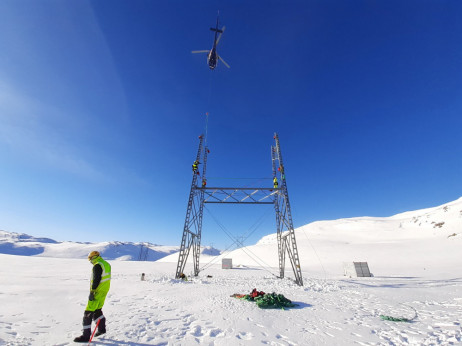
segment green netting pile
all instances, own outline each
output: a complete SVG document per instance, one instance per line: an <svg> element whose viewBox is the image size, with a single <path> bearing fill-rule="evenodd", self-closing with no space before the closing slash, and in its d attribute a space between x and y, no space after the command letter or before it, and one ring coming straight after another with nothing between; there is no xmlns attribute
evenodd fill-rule
<svg viewBox="0 0 462 346"><path fill-rule="evenodd" d="M251 301L255 301L258 307L265 309L281 309L293 307L299 306L297 304L293 304L289 299L285 298L282 294L278 294L274 293L267 294L262 291L258 291L254 288L250 294L234 294L230 296L240 299Z"/></svg>
<svg viewBox="0 0 462 346"><path fill-rule="evenodd" d="M254 299L258 307L262 308L263 309L277 309L281 308L281 309L293 307L297 306L298 305L292 303L289 299L285 298L282 294L277 294L273 292L269 294L265 294L262 296L257 297Z"/></svg>
<svg viewBox="0 0 462 346"><path fill-rule="evenodd" d="M405 318L400 318L384 315L380 315L380 318L383 320L391 321L396 322L411 322L412 320Z"/></svg>

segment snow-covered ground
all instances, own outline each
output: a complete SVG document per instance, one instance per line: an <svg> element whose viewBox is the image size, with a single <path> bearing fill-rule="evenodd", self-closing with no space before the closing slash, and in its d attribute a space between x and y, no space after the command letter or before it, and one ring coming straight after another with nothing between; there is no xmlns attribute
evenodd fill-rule
<svg viewBox="0 0 462 346"><path fill-rule="evenodd" d="M113 268L112 286L103 310L108 320L108 333L93 343L103 345L252 345L257 344L280 345L454 345L462 343L462 199L439 207L396 215L389 218L358 218L317 222L297 229L296 233L304 282L303 288L293 283L291 268L287 266L285 279L277 279L277 249L274 235L266 236L255 245L226 254L237 267L231 270L220 269L220 256L201 256L201 267L205 268L198 277L183 281L173 279L178 255L170 255L156 262L110 261ZM88 294L91 265L85 259L78 259L7 255L0 254L0 345L69 345L80 333L82 316ZM267 292L278 292L292 300L299 307L283 310L262 310L254 303L231 297L233 293L249 293L254 288ZM367 261L375 277L353 278L343 276L342 262ZM411 322L381 321L380 315L409 318ZM146 273L146 281L140 281L141 273ZM254 259L263 263L260 267L255 264ZM192 269L188 263L186 273Z"/></svg>

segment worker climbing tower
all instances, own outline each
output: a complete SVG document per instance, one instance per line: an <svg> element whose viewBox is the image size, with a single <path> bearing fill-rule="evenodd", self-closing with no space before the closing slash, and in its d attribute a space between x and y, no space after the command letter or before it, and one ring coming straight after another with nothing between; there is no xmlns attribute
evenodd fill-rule
<svg viewBox="0 0 462 346"><path fill-rule="evenodd" d="M284 278L285 272L285 260L288 255L295 277L295 282L302 287L303 283L291 212L284 168L278 135L274 134L275 145L271 147L271 153L274 185L270 187L209 187L205 185L208 148L203 146L203 136L199 137L200 141L195 163L196 170L193 166L193 175L179 256L175 278L179 278L183 272L191 249L193 250L194 276L199 275L199 262L203 212L205 203L228 204L274 204L276 218L280 278ZM201 181L199 177L197 163L203 164Z"/></svg>
<svg viewBox="0 0 462 346"><path fill-rule="evenodd" d="M288 254L294 273L296 283L303 287L303 283L298 252L292 218L287 187L283 162L280 148L278 135L275 133L274 137L275 141L275 146L272 146L271 150L273 170L273 179L279 177L279 182L280 189L274 201L275 212L276 214L277 236L279 260L280 277L283 278L284 276L286 254Z"/></svg>
<svg viewBox="0 0 462 346"><path fill-rule="evenodd" d="M202 159L203 166L202 181L205 181L206 177L206 171L207 155L208 151L207 147L203 147L204 136L202 135L198 137L200 141L198 150L193 168L193 175L188 203L182 239L176 273L176 278L180 277L184 270L185 265L191 249L193 250L194 271L194 275L197 276L199 272L199 262L201 235L203 213L204 201L204 190L198 186L199 170L198 166Z"/></svg>

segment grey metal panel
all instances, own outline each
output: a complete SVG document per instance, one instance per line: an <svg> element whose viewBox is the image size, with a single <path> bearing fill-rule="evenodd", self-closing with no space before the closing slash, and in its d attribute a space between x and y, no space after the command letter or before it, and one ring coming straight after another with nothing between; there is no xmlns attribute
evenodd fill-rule
<svg viewBox="0 0 462 346"><path fill-rule="evenodd" d="M369 277L371 276L367 262L353 262L354 264L355 270L358 277Z"/></svg>
<svg viewBox="0 0 462 346"><path fill-rule="evenodd" d="M230 258L223 258L222 261L222 269L232 269L232 259Z"/></svg>
<svg viewBox="0 0 462 346"><path fill-rule="evenodd" d="M368 263L366 262L361 262L361 268L363 276L364 277L370 277L371 275L369 270Z"/></svg>

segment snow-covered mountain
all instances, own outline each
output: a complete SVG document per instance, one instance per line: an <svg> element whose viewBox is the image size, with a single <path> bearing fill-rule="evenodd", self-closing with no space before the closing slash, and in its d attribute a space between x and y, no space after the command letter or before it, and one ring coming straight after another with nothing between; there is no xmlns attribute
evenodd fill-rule
<svg viewBox="0 0 462 346"><path fill-rule="evenodd" d="M134 260L151 261L155 261L171 254L177 257L176 253L179 251L179 246L169 246L152 244L148 242L136 242L138 243L116 241L95 243L85 242L72 242L70 241L60 242L47 238L35 237L30 235L4 231L0 230L0 253L7 254L27 256L66 258L86 258L90 251L97 250L101 253L103 257L109 260L124 260L129 261ZM209 246L205 246L201 248L201 253L207 256L216 256L220 254L220 251Z"/></svg>
<svg viewBox="0 0 462 346"><path fill-rule="evenodd" d="M165 246L157 245L145 242L141 243L121 242L114 241L110 242L91 243L71 242L70 241L60 242L46 238L38 238L25 234L13 233L4 231L0 231L0 253L17 255L46 257L69 258L85 258L90 251L97 250L106 258L112 260L116 259L121 260L142 260L155 261L167 255L177 252L180 248L177 246Z"/></svg>
<svg viewBox="0 0 462 346"><path fill-rule="evenodd" d="M379 260L384 256L395 256L403 260L419 264L419 270L427 270L432 267L431 262L444 263L448 266L462 261L462 252L458 250L462 244L462 197L457 200L437 207L402 213L389 217L361 217L314 222L296 229L296 238L302 267L308 270L342 272L342 262L363 261L369 262L372 270L386 271L387 264ZM29 235L0 231L0 253L31 256L70 258L85 258L90 251L97 249L108 259L177 262L179 246L162 246L149 243L111 242L92 243L60 242L46 238L37 238ZM201 263L210 262L221 263L221 257L233 258L234 265L242 265L278 267L277 242L275 233L264 237L254 245L221 254L219 250L209 247L202 247ZM432 250L436 242L448 251L436 252ZM265 258L265 262L260 262L258 258ZM192 255L187 260L192 261Z"/></svg>
<svg viewBox="0 0 462 346"><path fill-rule="evenodd" d="M462 197L457 200L437 207L402 213L389 217L360 217L314 222L296 229L296 240L302 269L314 272L337 274L343 273L343 262L363 261L368 262L372 272L378 274L407 274L431 270L450 271L452 266L462 264ZM278 267L278 254L276 233L264 237L256 244L224 253L216 259L216 263L221 263L221 258L232 258L235 265ZM176 262L178 257L172 255L161 258L161 262ZM406 265L391 268L390 262L394 262L406 261ZM209 262L209 258L201 258L201 262ZM394 261L385 261L382 259L392 257ZM446 249L438 252L434 249ZM287 266L291 266L287 259Z"/></svg>

